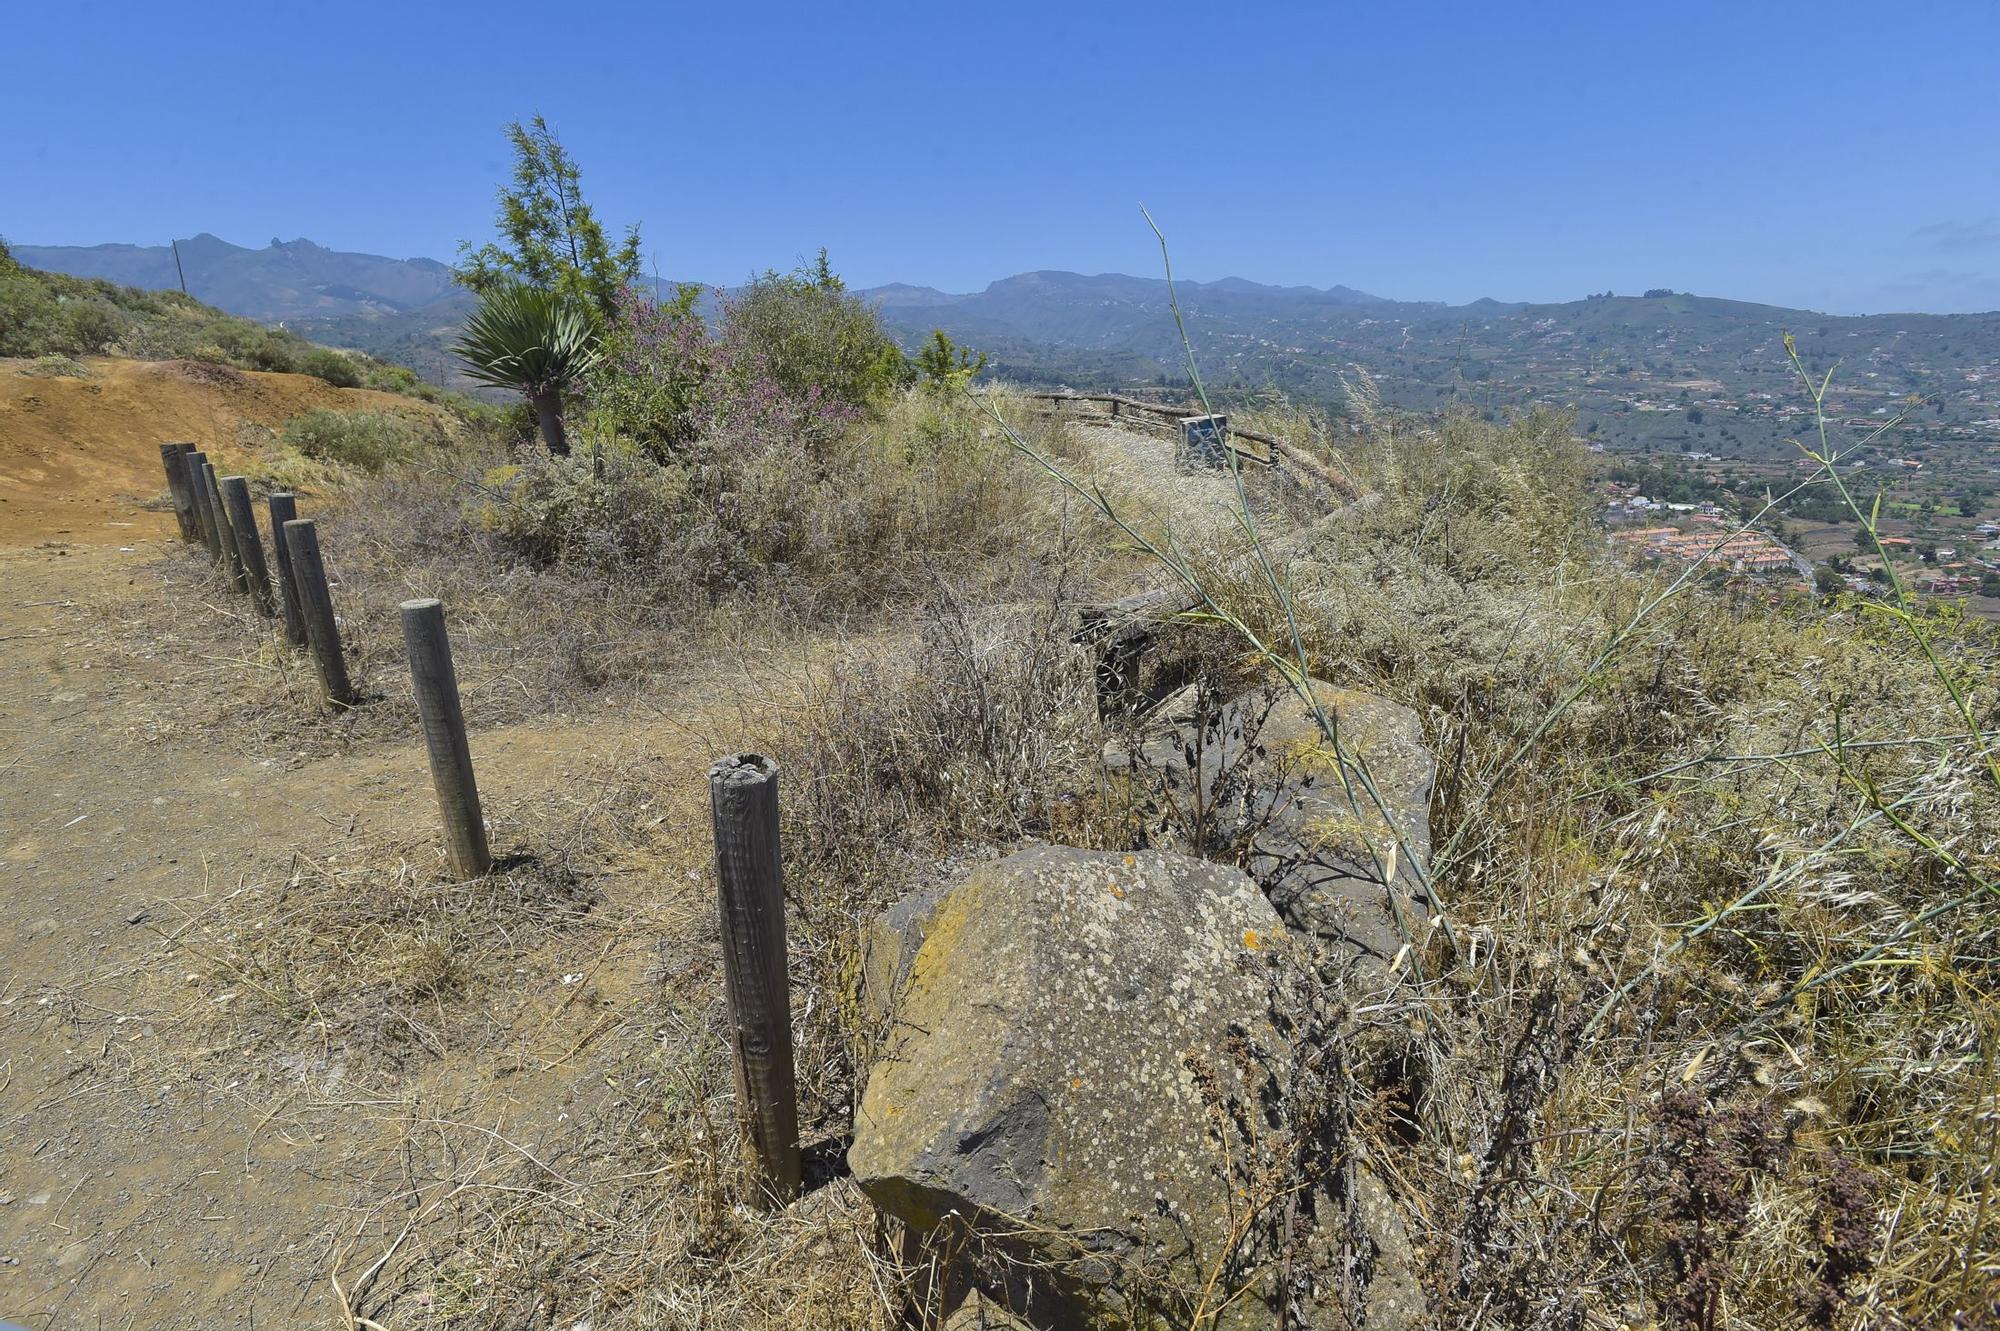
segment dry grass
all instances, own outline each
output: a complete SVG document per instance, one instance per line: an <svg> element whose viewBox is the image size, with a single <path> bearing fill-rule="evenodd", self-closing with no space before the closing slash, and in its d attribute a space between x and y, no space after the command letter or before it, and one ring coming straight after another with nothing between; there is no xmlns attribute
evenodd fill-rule
<svg viewBox="0 0 2000 1331"><path fill-rule="evenodd" d="M1608 562L1587 518L1583 463L1562 417L1417 422L1370 410L1341 429L1277 407L1256 423L1312 448L1381 497L1281 561L1314 674L1412 706L1438 755L1431 873L1454 940L1431 936L1419 975L1372 1003L1360 1049L1396 1055L1365 1067L1321 1056L1306 1172L1367 1156L1406 1210L1443 1325L1910 1326L1992 1324L2000 1229L1990 1201L2000 1100L1995 974L2000 803L1949 700L1896 625L1855 606L1773 605L1731 587L1667 588ZM598 478L586 448L568 469L466 449L326 497L326 543L368 708L329 718L259 624L161 625L191 657L257 662L247 713L269 744L324 751L411 730L392 609L406 595L444 596L475 728L611 700L640 705L735 658L810 657L801 710L767 733L787 774L785 830L804 1120L823 1153L837 1156L859 1064L849 979L855 925L912 885L1026 837L1109 846L1132 836L1131 814L1102 773L1089 667L1068 645L1069 608L1130 584L1130 559L969 419L915 398L812 465L768 454L663 466L612 453ZM570 966L576 940L664 936L669 945L608 1004L605 1034L576 1058L598 1080L568 1129L510 1147L433 1115L404 1115L405 1173L382 1184L425 1217L354 1309L396 1327L889 1326L907 1291L862 1199L837 1180L779 1218L747 1209L707 926L638 909L617 891L577 923L607 845L628 868L702 858L581 823L519 814L520 844L539 859L474 889L450 887L383 847L363 865L305 867L208 906L209 974L237 987L224 1019L258 1048L374 1050L387 1073L466 1038L479 1001L521 964ZM1220 537L1190 554L1234 612L1275 638L1284 609ZM1995 726L1993 638L1943 611L1929 622L1977 714ZM1307 523L1326 499L1303 492L1266 496L1269 522ZM374 956L383 984L361 985L328 958ZM608 808L643 798L644 772L609 781ZM1242 665L1218 632L1217 669Z"/></svg>
<svg viewBox="0 0 2000 1331"><path fill-rule="evenodd" d="M292 874L273 883L254 882L228 892L208 907L193 901L187 925L175 932L175 948L193 960L188 982L202 989L216 1030L205 1036L212 1044L282 1058L305 1080L392 1072L413 1056L441 1057L478 1040L492 1018L480 1000L511 979L548 933L577 926L601 895L571 868L530 856L513 857L485 878L460 883L439 872L430 846L406 848L428 864L377 859L351 866L297 859Z"/></svg>
<svg viewBox="0 0 2000 1331"><path fill-rule="evenodd" d="M1898 626L1860 606L1773 605L1729 588L1683 590L1641 616L1663 585L1608 565L1588 535L1558 422L1528 419L1502 430L1381 418L1338 442L1341 458L1386 498L1359 521L1333 529L1286 571L1313 659L1335 678L1418 707L1440 754L1433 873L1459 943L1434 940L1429 982L1400 994L1401 1011L1422 1017L1411 1142L1398 1158L1412 1212L1430 1219L1445 1314L1502 1325L1660 1319L1677 1326L1974 1325L1991 1316L2000 1245L1985 1202L1993 1166L1997 1013L1991 995L2000 913L1992 896L2000 800L1951 701ZM1992 633L1945 610L1928 621L1978 715L1994 717ZM1253 619L1270 624L1278 610L1266 591L1232 588Z"/></svg>

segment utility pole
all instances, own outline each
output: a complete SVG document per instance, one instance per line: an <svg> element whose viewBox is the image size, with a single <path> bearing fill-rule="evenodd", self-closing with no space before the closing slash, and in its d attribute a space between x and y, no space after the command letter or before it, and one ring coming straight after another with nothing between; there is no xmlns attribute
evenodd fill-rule
<svg viewBox="0 0 2000 1331"><path fill-rule="evenodd" d="M183 295L187 295L187 290L184 272L178 252L177 241L170 240L170 245L172 249L181 290Z"/></svg>

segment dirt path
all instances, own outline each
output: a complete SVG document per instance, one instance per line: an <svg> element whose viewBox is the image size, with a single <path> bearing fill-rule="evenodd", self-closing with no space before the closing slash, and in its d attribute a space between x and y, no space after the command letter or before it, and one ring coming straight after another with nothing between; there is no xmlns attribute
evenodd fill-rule
<svg viewBox="0 0 2000 1331"><path fill-rule="evenodd" d="M699 918L697 883L653 859L628 871L599 871L592 884L605 903L585 926L521 961L519 995L483 998L487 1036L390 1079L301 1062L294 1077L189 1039L231 994L192 972L194 925L233 893L284 880L299 855L320 863L381 858L384 847L428 847L436 818L416 737L303 760L179 720L227 713L227 674L212 671L198 682L168 651L116 650L123 618L163 590L162 561L192 557L164 539L124 544L0 549L0 1107L0 1313L31 1328L341 1326L328 1272L364 1258L396 1212L382 1212L408 1170L414 1126L477 1116L477 1130L552 1147L564 1134L562 1107L605 1069L563 1057L591 1040L616 1041L661 930L632 926L647 913ZM596 775L646 768L667 793L661 808L692 821L709 751L686 727L670 731L610 712L482 732L473 741L490 817L588 792ZM591 1002L576 1005L576 977L588 973ZM540 1064L555 1074L517 1079L512 1072Z"/></svg>
<svg viewBox="0 0 2000 1331"><path fill-rule="evenodd" d="M1235 485L1228 472L1205 468L1175 469L1175 444L1154 434L1072 421L1068 427L1091 459L1094 476L1108 495L1137 509L1185 545L1233 544L1237 534Z"/></svg>
<svg viewBox="0 0 2000 1331"><path fill-rule="evenodd" d="M505 1164L591 1158L614 1180L632 1167L590 1127L658 1106L626 1085L661 1064L662 1011L684 1050L718 1050L719 968L706 869L704 770L715 753L759 742L798 702L803 666L744 702L691 679L650 698L643 716L615 705L474 732L473 753L496 845L555 858L564 829L597 829L581 867L590 908L560 929L505 938L464 980L452 1011L410 1026L415 1053L394 1067L349 1065L315 1011L275 1050L239 1012L286 977L252 973L220 952L236 927L285 920L287 894L332 882L369 882L436 854L436 815L417 735L290 745L227 724L269 630L222 595L188 597L188 568L200 566L156 504L154 439L174 425L112 414L118 428L97 430L81 415L150 370L112 364L86 380L0 382L0 756L0 1314L37 1331L59 1328L351 1327L330 1276L352 1287L409 1223L494 1183ZM1183 539L1224 537L1230 483L1218 474L1175 476L1168 446L1143 436L1096 430L1106 488L1173 520ZM389 991L408 938L364 930L323 942L332 962ZM238 415L291 411L297 385L256 385ZM210 638L160 632L160 606L182 596ZM828 1225L852 1202L823 1189ZM677 998L658 979L663 970L686 980Z"/></svg>

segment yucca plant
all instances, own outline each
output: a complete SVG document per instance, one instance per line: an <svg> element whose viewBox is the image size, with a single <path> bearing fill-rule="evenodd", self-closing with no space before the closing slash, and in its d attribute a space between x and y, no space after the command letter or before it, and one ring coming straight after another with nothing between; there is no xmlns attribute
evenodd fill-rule
<svg viewBox="0 0 2000 1331"><path fill-rule="evenodd" d="M595 328L588 313L575 299L558 292L522 284L498 287L484 294L454 349L477 381L522 392L535 410L544 443L552 454L561 456L570 453L562 414L562 396L594 367L599 357Z"/></svg>

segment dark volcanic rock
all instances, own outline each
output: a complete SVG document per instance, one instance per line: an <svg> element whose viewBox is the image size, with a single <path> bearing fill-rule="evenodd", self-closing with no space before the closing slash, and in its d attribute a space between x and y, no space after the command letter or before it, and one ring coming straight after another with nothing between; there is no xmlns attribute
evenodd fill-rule
<svg viewBox="0 0 2000 1331"><path fill-rule="evenodd" d="M1311 708L1288 688L1258 688L1203 712L1199 691L1190 687L1166 702L1145 727L1135 754L1115 748L1106 754L1110 767L1127 772L1153 802L1163 842L1190 844L1214 855L1239 857L1292 929L1316 939L1366 981L1379 981L1406 941L1424 939L1431 909L1418 872L1430 855L1428 808L1435 768L1415 713L1382 699L1314 680L1312 691L1335 728L1348 761L1338 761Z"/></svg>

